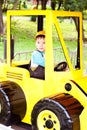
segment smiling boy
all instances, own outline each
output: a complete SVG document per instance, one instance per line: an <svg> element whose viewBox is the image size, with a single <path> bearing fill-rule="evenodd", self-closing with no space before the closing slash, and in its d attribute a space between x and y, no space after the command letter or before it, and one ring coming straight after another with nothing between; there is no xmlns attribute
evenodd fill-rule
<svg viewBox="0 0 87 130"><path fill-rule="evenodd" d="M33 77L43 79L45 78L44 68L45 66L45 31L42 30L42 31L37 32L35 39L36 39L35 46L36 44L36 50L32 53L30 67L29 65L30 76Z"/></svg>
<svg viewBox="0 0 87 130"><path fill-rule="evenodd" d="M45 32L44 31L41 31L37 32L35 39L36 37L36 44L35 42L36 46L36 50L32 53L31 62L31 67L37 67L39 65L45 67L45 61L44 57L45 53Z"/></svg>

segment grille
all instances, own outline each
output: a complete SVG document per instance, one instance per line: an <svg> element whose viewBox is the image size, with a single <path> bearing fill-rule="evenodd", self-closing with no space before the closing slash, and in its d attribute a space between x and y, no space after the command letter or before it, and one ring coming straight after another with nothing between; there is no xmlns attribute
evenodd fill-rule
<svg viewBox="0 0 87 130"><path fill-rule="evenodd" d="M21 74L16 73L12 72L8 72L6 73L7 77L7 78L11 78L21 80L23 79L23 75Z"/></svg>

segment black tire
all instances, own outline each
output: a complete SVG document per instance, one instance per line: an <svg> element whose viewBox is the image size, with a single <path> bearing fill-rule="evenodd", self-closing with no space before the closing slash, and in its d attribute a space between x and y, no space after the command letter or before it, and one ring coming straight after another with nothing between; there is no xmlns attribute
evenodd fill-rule
<svg viewBox="0 0 87 130"><path fill-rule="evenodd" d="M8 97L2 88L0 88L0 124L9 125L10 117L11 116L10 105Z"/></svg>
<svg viewBox="0 0 87 130"><path fill-rule="evenodd" d="M35 106L32 112L31 118L32 126L32 130L46 130L44 129L48 130L52 129L53 130L72 130L72 121L68 113L64 107L59 103L51 99L44 99L40 101L35 105Z"/></svg>

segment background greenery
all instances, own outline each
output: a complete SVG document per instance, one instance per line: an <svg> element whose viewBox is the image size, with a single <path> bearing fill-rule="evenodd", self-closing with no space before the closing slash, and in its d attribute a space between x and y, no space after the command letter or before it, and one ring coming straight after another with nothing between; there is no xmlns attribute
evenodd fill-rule
<svg viewBox="0 0 87 130"><path fill-rule="evenodd" d="M34 50L35 48L35 35L37 30L37 26L35 25L38 23L31 21L30 17L28 20L26 16L25 18L26 19L13 18L11 25L11 34L13 35L15 48L15 54L19 52L29 51L30 50ZM69 25L67 21L65 22L62 20L60 20L60 25L63 31L64 31L64 35L63 35L67 46L73 51L75 51L76 47L76 41L75 43L76 35L76 30L75 25L73 21L72 21ZM0 41L0 58L3 59L4 55L4 41L5 37L3 40L3 36ZM55 30L53 26L53 39L55 44L54 45L55 49L57 47L58 43L57 35ZM85 57L84 55L85 62L85 64L87 60L86 56L87 57L86 51L87 53L87 48L85 45L84 49L84 53ZM84 19L83 23L84 22L85 31L85 35L87 35L87 23ZM74 31L71 31L71 27L72 29ZM72 33L72 38L71 36ZM25 58L25 55L24 56Z"/></svg>
<svg viewBox="0 0 87 130"><path fill-rule="evenodd" d="M33 22L29 20L31 19L27 20L26 19L28 18L25 18L25 20L15 19L15 17L12 21L11 28L11 33L13 36L15 43L15 52L24 51L29 50L30 47L30 50L34 50L35 36L36 31L37 29L36 22ZM69 41L65 43L69 45L68 46L72 48L72 51L75 47L75 44L68 44L70 40L71 42L71 39L73 43L76 37L76 32L75 28L74 23L70 24L63 22L63 19L60 23L60 25L62 29L63 31L64 29L64 37L66 41ZM4 39L2 38L1 37L0 42L0 57L2 57L1 55L3 55L3 49L4 45L3 43ZM54 31L53 38L55 42L55 46L56 46L57 40L57 36L55 30ZM87 22L85 21L84 20L85 31L85 35L87 35ZM72 36L72 40L71 38L70 33L71 35L71 26L73 29ZM67 26L66 28L66 24L68 24Z"/></svg>

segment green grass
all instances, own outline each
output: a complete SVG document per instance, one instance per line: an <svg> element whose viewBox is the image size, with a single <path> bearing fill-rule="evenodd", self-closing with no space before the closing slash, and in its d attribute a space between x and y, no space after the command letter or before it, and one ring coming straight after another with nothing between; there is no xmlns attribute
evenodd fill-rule
<svg viewBox="0 0 87 130"><path fill-rule="evenodd" d="M11 33L13 36L16 42L19 41L17 42L22 41L23 43L26 39L28 42L29 39L33 40L35 36L36 28L36 23L25 20L15 20L12 22L11 29Z"/></svg>

